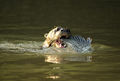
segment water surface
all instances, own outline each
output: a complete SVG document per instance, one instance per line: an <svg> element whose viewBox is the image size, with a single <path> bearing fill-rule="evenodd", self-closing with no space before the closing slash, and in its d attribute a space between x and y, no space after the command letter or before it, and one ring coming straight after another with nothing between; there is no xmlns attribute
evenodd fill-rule
<svg viewBox="0 0 120 81"><path fill-rule="evenodd" d="M120 0L96 0L98 1L92 0L93 1L86 0L82 1L78 0L57 0L59 1L51 0L52 1L44 0L45 1L39 0L34 1L32 0L19 0L21 1L13 0L12 1L8 0L6 1L2 0L0 2L0 81L54 81L67 81L65 80L74 81L120 81L120 54L120 31L119 33L120 27L120 15L119 17L120 12L119 8L120 8ZM90 36L93 40L92 44L94 51L90 54L40 54L33 49L38 48L45 39L43 35L53 28L54 25L60 25L67 28L71 29L72 35L80 35L86 38ZM32 53L31 51L24 52L24 50L13 50L16 49L23 49L21 48L17 48L16 45L20 45L21 43L24 48L28 49L32 49Z"/></svg>

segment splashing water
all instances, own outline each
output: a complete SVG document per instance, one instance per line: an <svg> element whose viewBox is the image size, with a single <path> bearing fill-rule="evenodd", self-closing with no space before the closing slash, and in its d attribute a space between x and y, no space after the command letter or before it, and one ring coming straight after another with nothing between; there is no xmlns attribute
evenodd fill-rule
<svg viewBox="0 0 120 81"><path fill-rule="evenodd" d="M15 42L1 41L0 45L0 49L3 51L7 51L21 53L30 52L34 53L47 54L54 54L61 53L59 54L63 53L61 54L66 53L87 53L91 51L90 48L91 50L91 40L89 39L85 40L85 39L79 36L73 36L75 37L70 37L70 39L64 39L64 40L67 44L68 47L66 48L57 48L53 47L45 48L41 48L43 42L31 41L25 41L19 42L21 41Z"/></svg>
<svg viewBox="0 0 120 81"><path fill-rule="evenodd" d="M15 43L6 41L2 41L0 44L0 49L4 50L5 51L18 52L39 52L41 44L41 42L29 41L19 42Z"/></svg>

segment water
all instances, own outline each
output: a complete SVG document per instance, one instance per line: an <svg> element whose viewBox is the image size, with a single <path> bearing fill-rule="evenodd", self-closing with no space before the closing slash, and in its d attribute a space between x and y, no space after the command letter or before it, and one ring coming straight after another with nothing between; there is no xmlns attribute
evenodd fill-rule
<svg viewBox="0 0 120 81"><path fill-rule="evenodd" d="M59 1L51 0L52 1L44 0L35 0L37 1L29 0L20 0L22 1L12 0L13 1L7 0L8 1L1 0L0 3L0 81L54 81L67 81L65 80L74 81L120 81L120 54L120 31L119 33L120 27L120 15L119 17L120 11L119 12L120 4L120 0L96 0L98 1L92 0L93 1L86 0L82 1L76 0L57 0ZM39 54L39 50L37 50L41 44L45 39L43 35L53 28L54 25L60 25L66 27L70 29L73 35L80 35L86 38L89 37L93 38L92 46L94 49L93 53L81 55L83 54ZM28 50L24 52L23 48Z"/></svg>

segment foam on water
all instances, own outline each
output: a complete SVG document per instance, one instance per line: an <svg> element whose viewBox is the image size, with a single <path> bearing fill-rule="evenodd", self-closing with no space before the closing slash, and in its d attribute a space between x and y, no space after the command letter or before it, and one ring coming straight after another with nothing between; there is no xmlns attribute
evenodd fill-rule
<svg viewBox="0 0 120 81"><path fill-rule="evenodd" d="M7 41L1 41L0 44L0 51L5 52L21 53L31 53L46 54L67 54L80 53L84 53L82 54L86 53L90 53L94 50L91 51L90 47L88 46L81 48L80 46L79 49L78 48L78 47L71 44L70 43L69 41L67 42L68 46L67 48L53 48L55 47L46 48L42 49L41 47L43 42L33 41L16 41L18 42L14 41L11 42ZM95 53L96 51L100 51L103 52L101 51L118 50L115 48L113 48L109 46L101 44L92 44L92 46L90 46L94 49ZM75 45L78 45L79 46L78 44Z"/></svg>
<svg viewBox="0 0 120 81"><path fill-rule="evenodd" d="M42 42L30 41L19 42L15 43L17 42L13 43L15 42L2 41L0 44L0 48L2 51L9 52L22 53L29 52L36 53L45 54L49 54L64 53L75 53L75 51L70 48L53 48L55 47L46 48L42 49L41 46L42 46Z"/></svg>
<svg viewBox="0 0 120 81"><path fill-rule="evenodd" d="M21 53L30 52L34 53L47 54L54 54L64 52L65 49L64 48L62 49L52 47L48 48L46 48L42 49L41 47L43 42L30 41L16 42L1 41L0 45L0 49L3 51L9 52L10 50L10 52ZM68 52L67 49L66 51Z"/></svg>
<svg viewBox="0 0 120 81"><path fill-rule="evenodd" d="M61 54L72 53L70 54L75 53L87 53L91 51L91 40L88 39L86 40L83 38L79 36L73 36L75 37L70 37L70 39L65 39L64 42L66 42L67 46L67 48L57 48L53 47L45 48L41 48L43 42L31 41L14 41L10 42L6 41L1 41L0 44L0 48L2 51L9 52L9 51L11 52L20 53L24 53L29 52L33 53L48 54L59 54L59 53Z"/></svg>
<svg viewBox="0 0 120 81"><path fill-rule="evenodd" d="M14 43L15 42L2 41L0 44L0 49L4 50L5 51L18 52L39 52L40 50L41 42L29 41L18 42Z"/></svg>

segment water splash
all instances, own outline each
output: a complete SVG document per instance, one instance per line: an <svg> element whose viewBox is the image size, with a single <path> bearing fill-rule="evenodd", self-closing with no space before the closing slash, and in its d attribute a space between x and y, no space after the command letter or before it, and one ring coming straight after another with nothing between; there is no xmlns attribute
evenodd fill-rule
<svg viewBox="0 0 120 81"><path fill-rule="evenodd" d="M42 43L41 42L29 41L15 42L2 41L0 44L0 49L4 51L18 52L22 53L21 52L23 53L26 52L40 52L40 47Z"/></svg>
<svg viewBox="0 0 120 81"><path fill-rule="evenodd" d="M77 36L71 36L70 39L63 39L66 43L67 44L67 48L54 48L56 47L43 48L41 47L43 42L31 41L21 41L21 42L19 41L15 42L17 41L13 42L14 41L10 42L6 41L1 41L0 45L0 49L3 51L9 51L7 52L11 51L9 52L24 53L29 52L33 53L48 54L65 54L69 53L67 54L72 53L70 54L77 53L83 53L81 54L86 53L88 53L92 51L91 48L91 40L88 38L86 41L83 37Z"/></svg>

